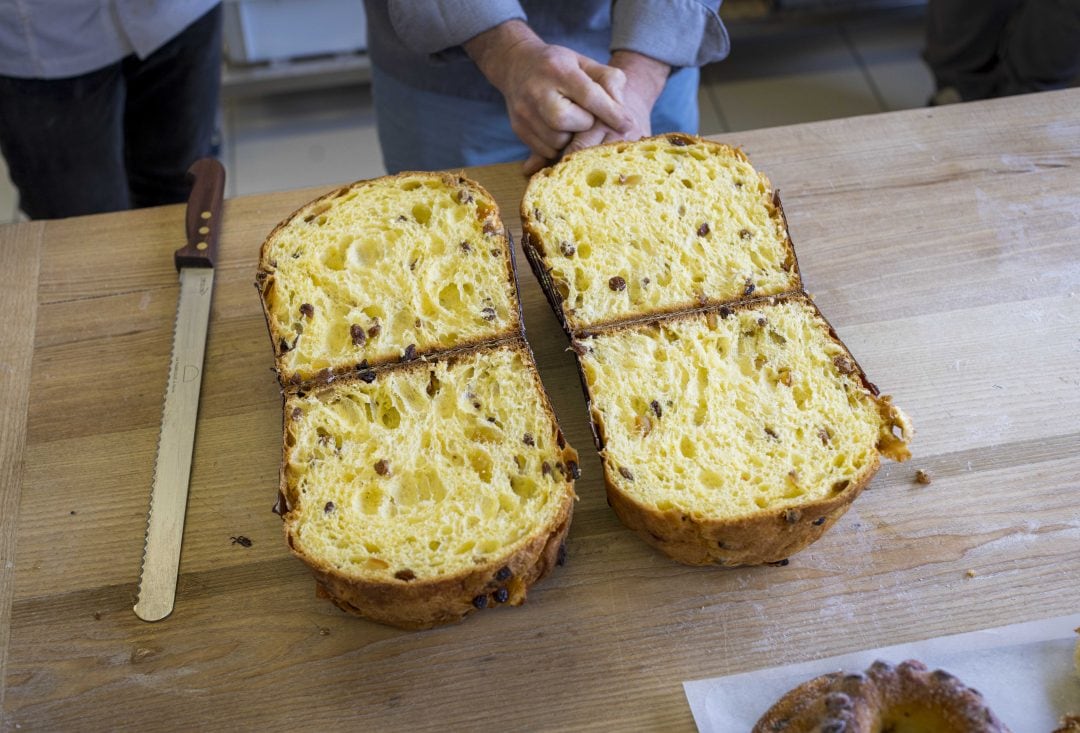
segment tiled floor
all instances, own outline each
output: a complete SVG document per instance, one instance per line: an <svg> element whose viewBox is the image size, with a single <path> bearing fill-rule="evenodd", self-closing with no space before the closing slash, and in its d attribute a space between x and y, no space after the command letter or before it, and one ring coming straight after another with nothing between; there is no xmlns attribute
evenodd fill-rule
<svg viewBox="0 0 1080 733"><path fill-rule="evenodd" d="M703 69L703 83L699 95L702 135L922 106L932 92L931 76L918 57L922 44L922 18L918 10L828 21L817 20L732 28L733 51L727 60ZM222 158L228 170L228 196L350 181L383 174L370 95L368 88L357 86L243 99L227 99L224 105ZM16 217L16 195L0 158L0 224Z"/></svg>
<svg viewBox="0 0 1080 733"><path fill-rule="evenodd" d="M380 154L370 91L366 85L345 88L283 94L262 98L243 99L226 102L224 120L223 159L229 174L228 196L232 196L332 183L341 183L385 174Z"/></svg>
<svg viewBox="0 0 1080 733"><path fill-rule="evenodd" d="M795 28L778 28L768 33L756 32L741 38L738 29L733 32L732 51L727 60L703 69L701 133L712 134L923 106L933 91L932 76L919 58L923 40L922 14L909 12L837 23L814 23Z"/></svg>

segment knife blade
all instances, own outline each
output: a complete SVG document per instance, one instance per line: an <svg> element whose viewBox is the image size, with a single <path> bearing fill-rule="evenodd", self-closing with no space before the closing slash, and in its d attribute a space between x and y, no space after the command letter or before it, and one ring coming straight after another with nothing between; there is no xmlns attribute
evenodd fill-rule
<svg viewBox="0 0 1080 733"><path fill-rule="evenodd" d="M145 621L159 621L173 611L185 517L204 357L214 279L214 263L220 229L225 177L224 167L215 159L204 158L195 162L187 172L192 188L186 211L186 244L174 252L174 262L179 272L180 290L177 307L169 374L165 396L150 503L137 602L134 607L135 614Z"/></svg>

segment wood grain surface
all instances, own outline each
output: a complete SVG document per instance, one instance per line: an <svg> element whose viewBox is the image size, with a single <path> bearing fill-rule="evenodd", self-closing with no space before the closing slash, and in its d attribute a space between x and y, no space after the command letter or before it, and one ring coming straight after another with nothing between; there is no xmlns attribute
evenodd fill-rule
<svg viewBox="0 0 1080 733"><path fill-rule="evenodd" d="M693 729L682 681L1078 611L1080 573L1080 218L1080 90L995 101L730 134L781 191L807 288L874 381L912 416L917 431L910 463L885 465L868 490L825 537L782 567L711 569L675 565L622 528L606 504L578 381L566 342L522 258L519 271L528 335L560 422L583 462L567 564L533 590L525 607L479 613L459 625L426 632L403 632L346 616L315 596L312 577L286 550L279 518L272 514L280 455L281 399L271 371L272 354L253 284L259 247L266 234L292 210L332 187L246 197L226 202L176 608L162 623L146 624L132 614L178 288L171 254L184 240L182 206L0 228L0 252L8 283L0 292L6 322L0 388L0 614L3 730L208 729L394 730ZM515 164L468 171L495 195L516 238L523 181ZM932 472L930 486L914 482L916 468Z"/></svg>
<svg viewBox="0 0 1080 733"><path fill-rule="evenodd" d="M0 289L0 313L6 314L9 323L0 352L0 679L4 679L10 638L10 618L14 586L18 507L23 469L23 455L37 304L37 278L42 245L43 225L36 224L21 227L4 237L0 252L0 271L7 275L8 283ZM0 684L0 719L3 715L6 685Z"/></svg>

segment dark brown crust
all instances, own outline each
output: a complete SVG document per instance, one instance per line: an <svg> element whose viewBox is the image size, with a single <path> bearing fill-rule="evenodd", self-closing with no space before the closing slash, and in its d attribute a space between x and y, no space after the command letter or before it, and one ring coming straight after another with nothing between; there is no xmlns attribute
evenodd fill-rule
<svg viewBox="0 0 1080 733"><path fill-rule="evenodd" d="M560 548L565 541L573 511L573 498L569 493L564 500L557 521L549 528L537 532L515 551L464 573L436 580L373 582L343 577L335 571L317 567L294 550L311 567L316 580L316 593L344 611L377 622L408 630L419 630L460 621L470 614L479 611L476 599L483 596L486 610L502 605L517 606L525 602L528 589L548 575L558 562ZM497 574L503 567L511 569L511 577L505 581L498 581ZM497 592L506 590L506 600L499 602Z"/></svg>
<svg viewBox="0 0 1080 733"><path fill-rule="evenodd" d="M920 661L908 660L894 666L882 661L875 662L863 673L834 672L810 680L788 692L769 709L756 724L751 733L805 733L834 730L838 733L871 733L892 728L891 723L902 717L913 729L943 731L950 733L1009 733L1009 729L994 715L978 692L942 670L929 671Z"/></svg>
<svg viewBox="0 0 1080 733"><path fill-rule="evenodd" d="M286 401L282 460L279 478L279 493L286 509L282 517L286 541L292 553L308 565L316 578L318 595L329 600L342 610L382 623L405 629L422 629L457 621L478 609L474 602L479 595L487 597L486 608L524 603L529 587L547 575L556 562L570 524L575 499L573 469L567 472L559 512L549 524L538 529L515 549L464 572L438 579L392 580L371 580L344 573L298 550L293 540L292 532L301 498L289 483L285 468L289 464L290 444L288 399ZM452 362L469 353L509 348L521 354L541 398L542 407L550 422L555 444L560 447L562 465L579 465L578 453L566 443L539 376L530 347L522 337L493 344L447 353L439 358ZM376 380L383 373L428 367L423 361L386 366L376 372ZM504 583L494 576L502 567L508 567L512 574ZM497 602L491 594L505 588L506 600ZM343 379L338 387L360 378L353 375ZM323 385L316 388L321 391L337 387Z"/></svg>
<svg viewBox="0 0 1080 733"><path fill-rule="evenodd" d="M623 493L614 483L611 464L604 455L604 479L608 502L624 525L638 533L647 543L678 562L690 565L718 565L726 567L780 563L819 539L847 510L877 472L880 463L877 459L843 490L829 498L787 507L761 510L753 515L731 519L696 517L678 510L660 512Z"/></svg>
<svg viewBox="0 0 1080 733"><path fill-rule="evenodd" d="M772 303L795 298L808 304L853 364L853 374L875 398L879 392L801 285L802 281L794 245L791 240L786 215L777 189L772 190L772 203L786 235L787 263L799 289L767 296L679 304L630 317L620 316L580 329L573 328L562 307L562 299L554 285L544 258L546 248L533 225L534 214L526 205L527 193L521 204L522 246L533 272L577 355L576 360L594 442L604 461L605 485L609 504L627 527L639 533L645 541L679 562L695 565L718 564L728 566L781 562L813 542L829 529L842 515L872 479L881 465L879 456L836 495L794 507L767 509L751 516L734 519L695 517L678 510L659 512L626 495L617 488L612 466L605 453L605 434L602 419L592 405L592 398L580 359L592 336L645 325L667 323ZM748 162L742 150L683 134L659 136L672 141L673 137L687 144L698 142L724 147Z"/></svg>
<svg viewBox="0 0 1080 733"><path fill-rule="evenodd" d="M507 279L512 284L516 305L516 320L491 338L480 338L464 341L450 350L436 349L416 350L413 358L432 357L452 351L463 351L489 343L524 336L524 320L517 277L516 256L510 231L502 222L501 213L493 196L477 182L460 174L405 171L392 176L359 181L333 190L299 208L276 225L261 245L255 285L259 292L261 305L275 359L275 369L282 389L288 392L308 390L320 383L325 384L342 377L361 371L355 363L330 371L326 370L306 377L286 372L278 334L275 334L269 302L269 294L274 285L276 266L269 258L269 249L278 232L297 218L328 200L340 197L352 191L393 179L420 176L439 178L449 186L466 186L490 203L492 207L483 220L497 222L501 230L498 242L508 251L507 264ZM370 369L409 361L401 355L365 361Z"/></svg>
<svg viewBox="0 0 1080 733"><path fill-rule="evenodd" d="M553 310L564 330L571 339L625 322L626 316L617 316L597 322L586 328L573 326L562 308L562 299L555 288L545 261L546 245L534 227L534 214L526 205L528 190L534 180L546 174L542 171L531 178L521 203L520 216L522 228L522 247L532 270ZM802 280L797 258L778 190L772 189L771 202L783 226L786 253L785 262L790 264L790 274L795 278L796 290L802 290ZM679 139L684 145L701 144L730 151L745 162L750 161L743 151L739 148L683 133L670 133L642 139L638 142ZM691 300L652 310L641 317L646 319L671 314L676 314L729 303L735 301L708 298L703 301ZM600 147L627 145L625 141L603 143ZM591 148L572 153L563 160L571 160L574 156L585 154ZM768 177L759 172L760 176L768 182Z"/></svg>
<svg viewBox="0 0 1080 733"><path fill-rule="evenodd" d="M573 332L568 323L561 307L561 300L550 278L549 271L544 268L542 255L538 249L541 245L533 240L533 235L525 222L522 218L522 233L521 244L527 260L534 275L540 284L543 294L565 333L573 339Z"/></svg>
<svg viewBox="0 0 1080 733"><path fill-rule="evenodd" d="M515 252L509 231L502 223L494 198L478 184L460 175L440 174L449 186L468 186L492 204L484 219L501 227L499 240L508 252L507 275L515 290L517 321L492 338L467 341L449 349L415 351L408 360L394 358L355 365L301 379L285 374L273 327L267 295L273 284L274 268L267 255L270 242L284 225L330 198L340 196L372 182L363 181L339 188L300 208L276 226L262 246L256 282L283 390L283 446L276 511L282 516L286 542L293 553L309 566L316 578L317 595L328 599L343 610L375 621L407 629L420 629L457 621L480 608L524 603L528 589L549 573L560 560L575 501L574 484L579 458L575 450L567 445L537 371L533 354L525 336ZM290 398L331 388L331 384L360 380L371 383L387 372L426 368L431 361L455 362L466 355L501 348L511 348L522 355L538 391L561 455L561 464L567 467L559 510L551 522L498 557L460 573L443 578L369 579L348 575L297 549L291 532L301 498L290 484L286 472L290 450ZM406 172L397 176L429 175Z"/></svg>
<svg viewBox="0 0 1080 733"><path fill-rule="evenodd" d="M579 361L579 368L595 442L603 460L605 484L608 502L622 522L640 535L646 542L679 562L692 565L756 565L782 562L820 538L846 511L875 475L881 464L878 457L839 492L825 499L761 510L751 515L735 518L696 517L679 509L661 512L623 493L617 486L616 467L605 452L603 417L592 407L592 398ZM797 301L809 306L829 330L829 335L851 360L855 370L852 374L874 395L861 368L806 293L789 293L707 307L661 317L651 316L606 328L583 338L578 348L588 348L588 341L596 335L696 319L726 310L733 313L766 304Z"/></svg>

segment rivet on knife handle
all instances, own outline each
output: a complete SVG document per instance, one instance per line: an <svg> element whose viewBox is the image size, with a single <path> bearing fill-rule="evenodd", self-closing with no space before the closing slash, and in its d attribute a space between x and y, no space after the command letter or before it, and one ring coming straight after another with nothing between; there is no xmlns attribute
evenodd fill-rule
<svg viewBox="0 0 1080 733"><path fill-rule="evenodd" d="M174 258L177 269L184 267L213 267L217 248L217 242L220 229L223 197L225 182L225 171L220 162L211 158L204 158L195 162L188 171L188 178L192 183L192 189L188 202L186 217L187 244L175 252Z"/></svg>
<svg viewBox="0 0 1080 733"><path fill-rule="evenodd" d="M175 262L179 270L180 288L168 382L166 388L147 526L138 599L133 611L144 621L158 621L173 612L186 509L204 357L214 278L213 260L220 226L224 185L224 171L219 162L205 159L197 162L188 172L194 183L187 210L187 244L175 252Z"/></svg>

